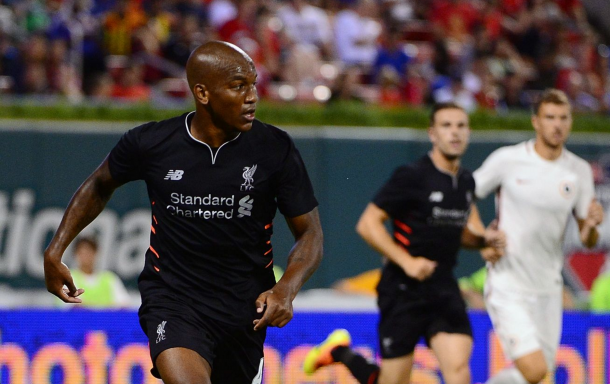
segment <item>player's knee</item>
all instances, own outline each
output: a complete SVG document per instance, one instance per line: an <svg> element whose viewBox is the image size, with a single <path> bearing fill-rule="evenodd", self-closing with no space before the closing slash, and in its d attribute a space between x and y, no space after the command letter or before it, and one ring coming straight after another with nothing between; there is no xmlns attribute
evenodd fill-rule
<svg viewBox="0 0 610 384"><path fill-rule="evenodd" d="M470 383L470 369L469 365L467 361L464 362L458 362L449 367L444 373L445 382L450 383Z"/></svg>
<svg viewBox="0 0 610 384"><path fill-rule="evenodd" d="M541 362L536 362L520 368L521 373L528 382L532 384L536 384L542 381L545 377L548 371L546 363L543 361Z"/></svg>
<svg viewBox="0 0 610 384"><path fill-rule="evenodd" d="M515 360L515 365L523 377L526 381L533 384L538 383L544 379L548 371L548 367L543 351L539 350Z"/></svg>

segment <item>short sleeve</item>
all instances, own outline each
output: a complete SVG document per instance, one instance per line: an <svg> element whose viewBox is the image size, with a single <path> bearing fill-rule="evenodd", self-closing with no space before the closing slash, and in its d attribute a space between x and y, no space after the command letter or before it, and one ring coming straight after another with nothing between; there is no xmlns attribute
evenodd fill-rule
<svg viewBox="0 0 610 384"><path fill-rule="evenodd" d="M142 153L140 143L140 135L144 126L139 126L128 131L123 135L119 141L111 151L108 158L110 171L113 178L118 181L125 182L136 180L144 178L144 171Z"/></svg>
<svg viewBox="0 0 610 384"><path fill-rule="evenodd" d="M583 219L587 217L589 207L592 201L595 196L594 183L592 172L590 165L583 160L579 167L577 173L579 177L578 195L574 209L576 217L579 219Z"/></svg>
<svg viewBox="0 0 610 384"><path fill-rule="evenodd" d="M296 217L309 212L315 208L318 204L314 194L313 188L304 163L298 150L291 139L289 137L289 149L279 173L276 197L279 211L286 217Z"/></svg>
<svg viewBox="0 0 610 384"><path fill-rule="evenodd" d="M416 200L417 188L415 170L407 166L403 166L396 169L390 178L377 193L373 199L373 203L393 217L395 217L406 210L410 209Z"/></svg>
<svg viewBox="0 0 610 384"><path fill-rule="evenodd" d="M503 149L500 149L493 152L473 174L475 181L475 194L478 199L482 199L484 198L501 186L503 175L503 171L506 164L503 164Z"/></svg>

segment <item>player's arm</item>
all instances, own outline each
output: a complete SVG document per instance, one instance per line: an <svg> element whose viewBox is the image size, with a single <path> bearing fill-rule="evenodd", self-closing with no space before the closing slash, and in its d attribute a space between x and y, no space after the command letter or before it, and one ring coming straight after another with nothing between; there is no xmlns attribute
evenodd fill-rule
<svg viewBox="0 0 610 384"><path fill-rule="evenodd" d="M588 210L587 217L583 219L577 219L580 233L580 239L583 245L590 249L595 246L599 238L599 234L597 230L597 226L602 223L604 216L603 206L595 199L593 199L590 204Z"/></svg>
<svg viewBox="0 0 610 384"><path fill-rule="evenodd" d="M461 243L463 247L473 249L480 249L483 260L494 262L503 256L506 243L505 233L497 228L497 221L492 222L488 228L485 228L481 219L478 209L475 204L472 204L467 223L462 233Z"/></svg>
<svg viewBox="0 0 610 384"><path fill-rule="evenodd" d="M407 275L420 281L424 280L432 275L438 263L423 257L412 256L409 252L396 243L386 228L384 224L389 218L388 213L373 203L369 203L365 209L358 222L356 228L357 233L375 250L392 261L403 269Z"/></svg>
<svg viewBox="0 0 610 384"><path fill-rule="evenodd" d="M68 268L61 260L63 254L68 246L79 233L100 214L116 188L122 184L112 178L108 164L107 158L85 181L78 189L72 198L65 212L58 229L44 253L44 263L45 283L48 291L58 297L65 302L80 303L81 299L77 297L83 293L83 289L77 289L74 284ZM64 284L68 288L66 292L63 288Z"/></svg>
<svg viewBox="0 0 610 384"><path fill-rule="evenodd" d="M268 326L284 327L293 317L292 302L303 285L318 267L322 259L323 247L323 235L317 207L308 213L292 218L285 218L295 239L295 243L290 252L286 269L282 277L272 289L261 293L255 302L258 313L265 312L261 319L254 320L254 329L258 330Z"/></svg>

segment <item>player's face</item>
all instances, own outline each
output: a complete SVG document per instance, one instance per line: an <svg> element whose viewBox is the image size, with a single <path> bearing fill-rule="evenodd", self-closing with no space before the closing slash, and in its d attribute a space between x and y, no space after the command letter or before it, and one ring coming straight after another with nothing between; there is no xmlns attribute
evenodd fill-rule
<svg viewBox="0 0 610 384"><path fill-rule="evenodd" d="M213 80L208 88L209 96L209 103L214 121L215 125L223 130L244 132L250 130L255 116L256 105L258 100L256 85L257 75L256 71L252 62L244 59L238 61L224 70L222 76L218 76Z"/></svg>
<svg viewBox="0 0 610 384"><path fill-rule="evenodd" d="M439 150L442 155L449 159L455 159L461 157L466 150L469 140L470 133L469 122L467 114L460 109L453 108L449 109L442 109L436 112L433 125L429 130L429 136L435 150Z"/></svg>
<svg viewBox="0 0 610 384"><path fill-rule="evenodd" d="M554 148L562 147L568 137L572 127L572 120L571 109L569 105L565 104L544 103L540 107L537 114L532 116L532 124L536 132L538 140L547 147Z"/></svg>

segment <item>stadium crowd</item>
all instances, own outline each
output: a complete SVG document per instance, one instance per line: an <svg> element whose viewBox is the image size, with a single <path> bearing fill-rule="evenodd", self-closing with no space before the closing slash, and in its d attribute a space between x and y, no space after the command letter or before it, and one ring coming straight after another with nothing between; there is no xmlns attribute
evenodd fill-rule
<svg viewBox="0 0 610 384"><path fill-rule="evenodd" d="M607 113L610 109L610 86L608 80L610 50L588 23L580 0L189 0L0 0L0 93L12 95L54 95L76 102L87 100L149 101L161 96L164 100L188 98L183 68L192 49L207 40L218 39L231 42L241 47L255 60L259 76L258 86L261 97L270 99L331 101L344 99L378 103L384 105L421 105L453 99L470 111L479 108L499 110L528 107L538 91L551 87L559 88L568 94L576 111Z"/></svg>

